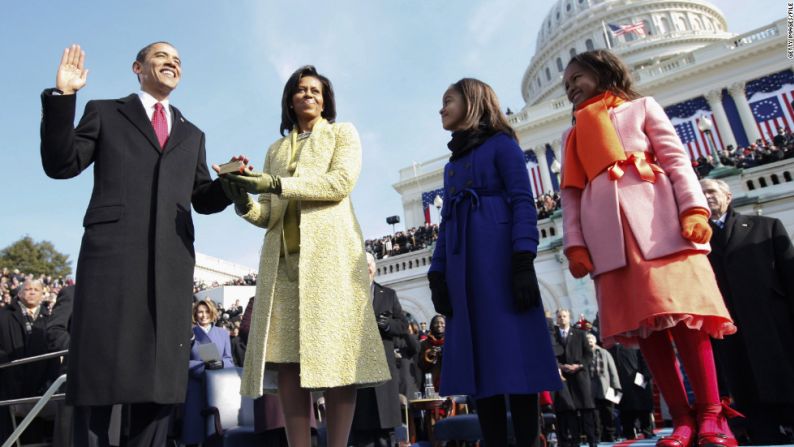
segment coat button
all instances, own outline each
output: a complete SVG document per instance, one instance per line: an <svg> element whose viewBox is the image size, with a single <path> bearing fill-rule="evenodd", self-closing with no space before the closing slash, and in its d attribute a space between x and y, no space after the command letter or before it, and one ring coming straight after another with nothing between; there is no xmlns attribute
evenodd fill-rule
<svg viewBox="0 0 794 447"><path fill-rule="evenodd" d="M467 169L471 167L471 162L467 162L465 165L465 169L466 167Z"/></svg>
<svg viewBox="0 0 794 447"><path fill-rule="evenodd" d="M467 180L466 185L467 186L471 186L473 183L473 181L471 180Z"/></svg>
<svg viewBox="0 0 794 447"><path fill-rule="evenodd" d="M450 188L450 193L453 194L456 192L456 186L455 188L454 186Z"/></svg>
<svg viewBox="0 0 794 447"><path fill-rule="evenodd" d="M449 170L448 172L448 176L454 176L454 170Z"/></svg>

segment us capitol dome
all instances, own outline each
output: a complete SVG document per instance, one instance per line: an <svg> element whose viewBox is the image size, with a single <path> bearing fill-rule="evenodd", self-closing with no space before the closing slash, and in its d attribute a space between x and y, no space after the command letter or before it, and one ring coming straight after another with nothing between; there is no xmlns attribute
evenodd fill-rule
<svg viewBox="0 0 794 447"><path fill-rule="evenodd" d="M593 0L557 0L545 17L537 37L536 52L524 74L521 85L524 100L530 106L545 100L562 96L561 78L565 66L572 56L580 52L601 48L610 48L632 68L637 69L656 65L683 52L688 52L707 45L729 39L734 34L727 32L727 23L722 13L714 6L706 2L689 0L669 1ZM609 25L641 24L645 35L641 40L635 33L627 33L616 38L609 29Z"/></svg>

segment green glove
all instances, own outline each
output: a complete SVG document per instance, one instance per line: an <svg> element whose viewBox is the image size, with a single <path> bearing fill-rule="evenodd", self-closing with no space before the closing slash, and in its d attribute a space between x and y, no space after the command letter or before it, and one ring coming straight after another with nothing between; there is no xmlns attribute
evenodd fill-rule
<svg viewBox="0 0 794 447"><path fill-rule="evenodd" d="M226 174L226 178L249 193L256 194L270 193L281 194L281 185L280 178L266 173L245 170L242 174Z"/></svg>
<svg viewBox="0 0 794 447"><path fill-rule="evenodd" d="M242 214L246 214L250 210L253 200L245 190L235 183L233 183L228 179L223 176L220 180L221 186L224 193L235 205L236 210Z"/></svg>

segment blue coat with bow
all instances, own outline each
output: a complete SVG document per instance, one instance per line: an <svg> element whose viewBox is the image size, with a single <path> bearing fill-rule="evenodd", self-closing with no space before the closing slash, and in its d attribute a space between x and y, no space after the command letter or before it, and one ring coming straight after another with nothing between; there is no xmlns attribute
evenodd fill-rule
<svg viewBox="0 0 794 447"><path fill-rule="evenodd" d="M446 321L446 337L443 354L440 391L442 395L470 395L479 398L500 394L526 394L559 389L561 384L542 305L524 313L516 314L512 289L512 253L528 251L536 253L538 241L537 218L523 152L515 141L505 133L497 133L477 147L446 165L444 171L444 199L441 224L430 270L444 272L448 286L453 313Z"/></svg>
<svg viewBox="0 0 794 447"><path fill-rule="evenodd" d="M205 366L199 354L199 344L214 343L220 353L224 368L230 368L234 367L231 351L230 335L228 331L213 325L208 333L196 325L192 329L194 338L191 347L189 365L189 376L186 399L184 406L181 443L188 444L197 444L204 441L206 430L205 419L200 412L206 408L206 402L204 376Z"/></svg>

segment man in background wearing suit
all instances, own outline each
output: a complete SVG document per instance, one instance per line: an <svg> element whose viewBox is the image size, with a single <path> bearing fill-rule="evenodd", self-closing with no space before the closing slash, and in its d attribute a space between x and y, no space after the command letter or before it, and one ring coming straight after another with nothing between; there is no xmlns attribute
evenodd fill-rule
<svg viewBox="0 0 794 447"><path fill-rule="evenodd" d="M583 430L590 447L595 447L598 443L596 436L596 427L595 404L593 394L591 390L591 381L589 369L593 358L593 353L587 341L585 332L571 325L570 316L570 310L560 308L557 312L557 325L554 330L552 339L559 366L563 376L563 389L557 392L554 400L554 404L558 425L558 438L560 447L578 447L580 443L580 434Z"/></svg>
<svg viewBox="0 0 794 447"><path fill-rule="evenodd" d="M791 437L791 427L794 423L794 358L791 354L791 343L794 338L794 248L787 232L780 220L761 216L740 215L730 205L733 196L726 182L720 180L705 179L700 182L711 212L713 233L709 257L727 308L739 329L737 333L722 340L713 340L715 358L738 410L745 414L748 435L752 444L788 444L794 441Z"/></svg>
<svg viewBox="0 0 794 447"><path fill-rule="evenodd" d="M125 404L122 413L122 446L164 446L172 407L185 399L191 321L192 281L195 258L191 206L202 215L220 212L230 204L219 182L211 180L205 159L204 134L167 101L181 79L181 60L175 47L165 42L156 42L141 49L131 67L140 84L140 92L119 99L89 101L77 128L74 124L77 91L86 86L85 54L77 44L65 49L56 75L56 88L42 92L41 155L44 172L53 179L73 178L93 164L94 189L82 224L85 228L77 264L76 285L71 325L67 403L74 405L74 444L81 446L107 446L112 404Z"/></svg>
<svg viewBox="0 0 794 447"><path fill-rule="evenodd" d="M351 432L351 445L358 447L389 447L391 432L402 423L400 411L399 388L399 377L396 364L394 340L407 334L407 323L395 291L374 282L377 266L373 256L367 252L368 269L371 282L372 303L391 375L391 380L374 388L358 388L354 417Z"/></svg>

